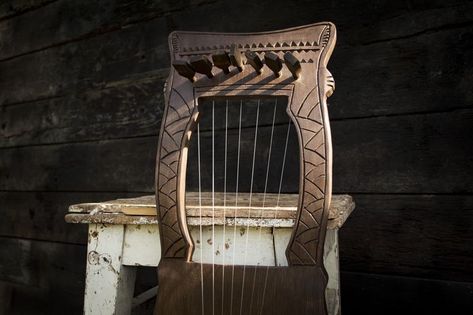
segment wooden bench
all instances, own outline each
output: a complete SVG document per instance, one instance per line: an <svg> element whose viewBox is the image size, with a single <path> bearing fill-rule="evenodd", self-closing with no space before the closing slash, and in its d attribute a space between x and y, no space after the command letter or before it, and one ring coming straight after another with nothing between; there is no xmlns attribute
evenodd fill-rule
<svg viewBox="0 0 473 315"><path fill-rule="evenodd" d="M161 254L154 196L139 197L102 202L71 205L65 219L69 223L81 223L89 225L87 256L86 286L84 301L84 314L130 314L132 307L156 296L156 287L133 298L137 266L158 266ZM242 264L237 258L243 255L233 257L232 253L244 250L244 234L248 233L249 241L253 244L258 244L249 249L247 264L272 265L287 266L285 252L295 219L298 194L287 194L278 196L274 194L253 194L251 208L246 207L249 194L239 194L237 207L223 207L223 194L215 193L215 205L212 209L210 193L202 193L200 209L198 193L186 193L186 207L191 234L197 244L194 257L195 261ZM356 205L349 195L334 195L331 204L326 238L324 259L329 278L326 294L329 314L333 315L340 314L338 232ZM225 205L235 205L235 196L226 193ZM215 239L212 239L212 220L215 225ZM200 223L203 227L202 240L200 240ZM226 230L225 239L223 237L224 221ZM200 245L204 254L200 257ZM211 217L215 208L215 218Z"/></svg>

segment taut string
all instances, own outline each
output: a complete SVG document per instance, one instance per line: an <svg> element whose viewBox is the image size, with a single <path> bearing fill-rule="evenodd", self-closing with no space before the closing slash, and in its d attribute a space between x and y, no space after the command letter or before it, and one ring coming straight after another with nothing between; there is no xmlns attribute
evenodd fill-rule
<svg viewBox="0 0 473 315"><path fill-rule="evenodd" d="M198 122L197 127L197 138L198 160L198 186L199 192L198 190L199 198L199 216L200 222L199 226L200 248L200 265L201 287L201 305L202 315L206 314L205 313L204 304L204 298L203 263L203 242L202 219L202 209L201 186L201 164L200 160L201 156L200 151L200 126Z"/></svg>
<svg viewBox="0 0 473 315"><path fill-rule="evenodd" d="M224 160L224 183L223 218L223 228L222 251L223 255L222 260L223 258L222 265L223 265L222 270L222 313L220 314L224 315L224 291L225 285L224 287L225 273L225 255L224 248L225 250L226 218L226 193L227 187L226 183L227 179L227 150L228 128L228 101L227 99L225 109L225 136L224 155L225 153Z"/></svg>
<svg viewBox="0 0 473 315"><path fill-rule="evenodd" d="M240 101L239 116L238 139L237 163L236 180L236 185L234 217L233 242L232 265L232 271L231 290L230 313L232 315L233 308L234 276L235 266L236 232L236 220L238 201L239 180L240 156L241 132L242 108L242 101Z"/></svg>
<svg viewBox="0 0 473 315"><path fill-rule="evenodd" d="M278 214L280 197L282 188L282 185L284 173L286 158L289 136L290 133L291 119L289 118L286 137L284 152L282 165L280 179L279 183L277 200L276 205L276 209L274 215L274 219L276 219ZM264 284L262 297L260 314L263 314L264 304L264 300L267 287L267 283L269 270L269 266L266 267L266 268Z"/></svg>
<svg viewBox="0 0 473 315"><path fill-rule="evenodd" d="M212 101L212 314L215 315L215 101Z"/></svg>
<svg viewBox="0 0 473 315"><path fill-rule="evenodd" d="M257 141L258 131L259 116L260 102L259 98L257 103L256 122L254 140L253 154L252 165L251 177L250 186L249 200L248 211L248 218L246 226L245 255L243 269L243 274L242 279L240 309L240 315L242 315L243 305L244 289L245 281L246 265L248 250L249 228L250 216L252 200L252 196L254 177L255 162L256 154Z"/></svg>
<svg viewBox="0 0 473 315"><path fill-rule="evenodd" d="M274 128L276 115L277 105L277 99L276 97L274 105L272 121L270 139L269 149L267 161L265 179L263 197L262 206L260 212L260 224L258 234L258 240L256 243L258 248L257 252L259 252L261 239L262 225L263 219L263 215L265 204L267 189L269 174L271 159L272 148L273 142ZM252 307L254 295L256 280L257 266L255 266L254 271L253 277L252 288L249 313L251 314Z"/></svg>

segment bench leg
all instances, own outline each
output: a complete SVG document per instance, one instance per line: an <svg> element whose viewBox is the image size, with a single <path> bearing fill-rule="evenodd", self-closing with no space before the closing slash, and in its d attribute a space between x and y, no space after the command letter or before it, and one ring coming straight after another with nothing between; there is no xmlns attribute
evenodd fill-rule
<svg viewBox="0 0 473 315"><path fill-rule="evenodd" d="M91 224L89 228L87 256L86 281L84 304L84 314L89 315L95 314L108 315L129 315L131 310L136 272L136 267L122 266L123 249L125 229L123 225L113 225Z"/></svg>
<svg viewBox="0 0 473 315"><path fill-rule="evenodd" d="M339 266L338 237L338 230L327 230L324 248L324 263L329 277L326 292L326 298L328 313L330 315L341 315L340 300ZM292 230L291 228L273 228L274 245L276 265L279 266L286 266L288 265L285 253L287 246L291 236Z"/></svg>
<svg viewBox="0 0 473 315"><path fill-rule="evenodd" d="M326 297L328 312L331 315L341 315L340 285L339 270L339 258L338 235L338 230L327 230L324 248L324 264L328 274L329 278L326 290Z"/></svg>

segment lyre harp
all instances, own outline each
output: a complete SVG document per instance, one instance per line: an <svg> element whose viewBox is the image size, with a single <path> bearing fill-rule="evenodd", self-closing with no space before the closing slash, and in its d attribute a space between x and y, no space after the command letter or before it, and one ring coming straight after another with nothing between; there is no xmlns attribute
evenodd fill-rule
<svg viewBox="0 0 473 315"><path fill-rule="evenodd" d="M165 90L165 108L158 147L156 175L156 199L161 240L162 256L158 269L159 284L156 314L202 314L201 299L209 303L221 303L206 292L201 298L200 276L201 266L205 275L210 273L210 265L193 263L194 242L187 226L185 207L185 187L188 146L199 118L199 100L204 98L261 97L287 97L287 112L298 134L300 169L298 209L291 237L286 251L289 267L268 267L267 288L263 299L261 287L257 287L252 298L258 304L249 309L241 305L219 305L214 309L229 315L231 310L235 314L327 314L325 303L325 291L327 276L323 263L323 249L331 197L332 177L332 149L330 128L326 100L334 91L334 81L326 67L336 41L336 30L333 24L325 22L272 32L238 34L222 33L174 32L169 37L172 66ZM241 283L241 266L234 266L235 282ZM218 290L225 290L226 283L217 282ZM231 267L220 265L213 267L219 270ZM207 308L204 314L212 314L212 308Z"/></svg>

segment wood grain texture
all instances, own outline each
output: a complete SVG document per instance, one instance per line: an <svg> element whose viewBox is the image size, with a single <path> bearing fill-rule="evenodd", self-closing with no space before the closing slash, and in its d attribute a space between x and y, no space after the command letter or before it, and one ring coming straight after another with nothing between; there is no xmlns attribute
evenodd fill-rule
<svg viewBox="0 0 473 315"><path fill-rule="evenodd" d="M159 128L163 111L164 103L162 91L167 71L141 79L129 80L112 86L71 93L61 97L38 101L33 104L29 103L18 104L14 106L5 106L0 109L0 148L45 144L74 142L154 135Z"/></svg>
<svg viewBox="0 0 473 315"><path fill-rule="evenodd" d="M218 219L224 216L234 216L256 218L261 216L260 211L263 211L263 217L268 218L273 218L294 219L296 215L298 198L298 194L290 194L252 193L252 203L249 207L249 193L242 192L238 194L238 202L236 202L236 193L230 193L214 192L213 197L211 192L201 192L200 197L198 192L187 191L186 194L186 211L188 216L192 217L196 217L200 216L200 209L203 217L211 217L214 212ZM155 195L148 195L135 198L123 198L101 202L95 202L75 204L69 206L68 211L74 213L96 213L100 212L107 213L121 213L129 215L156 215ZM354 202L352 197L348 195L333 195L329 215L329 219L334 219L346 212L350 212L354 207ZM224 206L227 202L229 206Z"/></svg>
<svg viewBox="0 0 473 315"><path fill-rule="evenodd" d="M465 27L459 30L447 30L425 34L419 37L402 39L394 48L390 43L382 42L370 46L352 47L339 47L331 69L338 75L337 82L344 82L330 101L330 109L331 117L337 119L398 113L421 112L467 108L473 101L469 91L468 79L471 75L473 67L468 60L472 60L469 38L473 35L470 27ZM85 91L73 89L71 96L57 85L52 83L54 69L49 69L48 76L41 81L48 81L51 87L62 94L66 93L68 97L44 101L39 101L33 105L28 103L17 109L7 107L2 109L1 118L9 119L0 132L7 137L9 146L56 142L73 141L80 139L108 138L105 128L101 134L97 124L90 126L86 121L81 132L73 134L68 138L61 137L61 131L78 130L84 121L80 119L74 121L64 118L70 124L66 127L59 124L65 113L73 115L77 104L87 103L104 98L103 106L91 107L88 121L92 122L103 115L107 105L118 104L105 101L114 98L109 92L117 93L118 102L125 104L130 100L120 95L122 87L103 91L97 90ZM10 70L6 68L1 69L9 78L5 83L5 93L9 93L17 79L27 83L29 90L36 85L31 81L41 75L41 69L33 69L37 64L44 63L52 65L68 57L57 55L55 60L38 60L27 66L26 71L37 71L18 76L14 73L25 67L19 64ZM142 121L148 121L150 113L155 113L155 103L139 99L143 112L130 113ZM77 83L93 81L100 86L100 77L93 78L95 70L87 74L87 63L83 62L76 67L81 67L80 74L86 76ZM426 72L423 63L416 62L417 56L426 54L432 69L448 67L449 71ZM150 135L155 134L156 125L142 125L136 128L143 129L142 134ZM120 129L117 135L128 137L134 135L134 129ZM57 74L61 81L61 87L67 85L69 73ZM127 91L140 95L139 86L131 87L129 79L123 79L130 87ZM114 118L117 124L126 123L127 116L119 116L120 108ZM355 80L354 73L370 73L363 81ZM367 63L363 61L368 52L376 62ZM23 116L24 125L14 122L18 114ZM461 46L456 45L456 38L453 34L458 32ZM50 92L50 88L43 87L37 93ZM399 92L396 98L391 97L392 90ZM33 113L45 117L42 119L34 119ZM353 72L341 71L347 68L359 70ZM353 95L349 94L352 89L361 91ZM441 47L455 47L446 52ZM33 127L42 134L31 133ZM25 114L25 108L34 110ZM442 101L448 96L449 102ZM430 49L431 45L435 45L436 49ZM83 58L96 58L91 55ZM49 114L42 110L51 110ZM409 47L408 52L402 47ZM443 89L447 84L450 89ZM69 62L80 62L74 59ZM38 59L39 55L31 55ZM464 76L456 76L460 72ZM110 108L107 113L114 112ZM111 51L118 48L110 47ZM101 50L108 51L108 47ZM27 92L23 88L21 93ZM413 89L417 93L410 93ZM47 52L52 53L54 49Z"/></svg>
<svg viewBox="0 0 473 315"><path fill-rule="evenodd" d="M335 121L332 125L334 148L334 174L337 179L334 183L334 192L395 193L411 192L420 193L473 193L473 187L468 174L471 173L473 150L468 135L472 133L472 110L452 111L452 112L351 120L343 122ZM102 191L139 191L152 193L154 153L157 141L157 137L131 139L6 149L2 149L0 163L0 189L21 191L36 190ZM197 169L190 165L188 170L193 176L188 181L190 189L197 190ZM293 192L298 179L293 177L282 189L286 192ZM288 150L288 158L293 157L297 147L291 144ZM279 126L274 132L284 135L288 126ZM251 147L244 146L241 153L251 156ZM229 135L229 141L235 141L237 133L233 132ZM447 147L452 152L446 160L444 153ZM201 133L202 139L211 137L209 133ZM270 128L261 128L261 133L265 132L269 135ZM249 189L249 183L242 183L242 189ZM202 158L209 159L210 155L203 152ZM289 165L298 165L293 158ZM209 184L203 176L203 185ZM251 172L250 168L244 165L248 169L241 172ZM277 185L269 191L277 191ZM28 165L28 170L19 166Z"/></svg>
<svg viewBox="0 0 473 315"><path fill-rule="evenodd" d="M332 173L332 146L330 128L326 108L326 95L333 93L334 85L333 77L323 77L318 80L317 86L310 90L301 98L290 105L291 114L295 119L295 123L301 148L300 171L300 180L299 189L301 193L298 216L296 220L294 230L286 254L290 263L299 265L319 264L318 259L322 254L324 238L327 221L327 214L331 198L332 183L331 179ZM323 31L324 38L335 40L335 28L329 27ZM326 67L331 51L326 58L321 54L318 67ZM330 92L323 87L329 79L332 86ZM320 70L317 75L320 76Z"/></svg>
<svg viewBox="0 0 473 315"><path fill-rule="evenodd" d="M345 40L352 44L370 42L374 40L384 40L412 35L433 27L440 27L470 20L471 5L462 1L451 1L447 3L433 1L419 5L413 5L407 9L404 3L395 4L389 3L391 14L383 10L384 5L360 7L351 2L337 2L339 10L334 11L328 2L307 3L306 10L301 10L297 5L278 2L263 1L257 4L251 4L250 10L247 3L234 2L231 8L236 11L246 10L252 14L248 17L253 21L248 25L236 24L234 19L221 19L210 25L201 24L202 18L208 15L216 15L227 10L227 5L219 1L176 1L169 3L160 0L146 1L105 1L94 7L84 4L73 5L66 1L39 0L5 1L0 8L0 20L32 11L28 16L18 16L8 25L4 26L5 39L12 39L14 34L23 39L16 47L6 47L1 59L9 58L41 49L47 47L66 44L72 41L82 40L108 32L118 32L121 28L134 26L142 22L172 15L175 28L183 29L198 26L203 31L210 31L214 28L229 32L242 31L262 31L269 25L282 28L293 26L291 22L277 14L285 9L291 11L294 18L303 24L332 15L339 25L355 25L345 30L350 36ZM31 36L28 30L28 25L37 25L40 31L37 37ZM50 32L57 25L63 25L61 32ZM263 22L256 18L267 12L267 17ZM348 14L357 8L357 15ZM44 8L40 7L51 2L56 2ZM358 19L364 19L367 23L360 23Z"/></svg>
<svg viewBox="0 0 473 315"><path fill-rule="evenodd" d="M0 104L9 104L56 97L95 88L101 88L116 84L125 80L142 78L152 75L169 66L169 59L164 39L167 35L165 19L159 19L151 22L145 22L134 28L126 28L118 33L106 33L101 36L65 45L55 46L39 52L0 62L0 71L8 75L8 81L3 75L0 81L0 87L4 92L0 97ZM47 70L40 65L48 65ZM123 45L124 41L128 45Z"/></svg>
<svg viewBox="0 0 473 315"><path fill-rule="evenodd" d="M86 228L82 227L72 226L64 222L64 217L71 202L77 203L86 202L93 198L97 200L102 200L127 196L131 197L138 195L135 193L93 193L89 192L81 193L55 192L0 192L0 213L2 218L0 221L0 236L12 238L16 238L47 241L54 242L62 242L72 244L85 244L87 240Z"/></svg>
<svg viewBox="0 0 473 315"><path fill-rule="evenodd" d="M11 149L3 149L0 161L1 176L0 190L17 191L114 191L120 192L133 191L152 192L154 166L157 137L151 137L109 141L77 143L60 145L28 147ZM21 167L15 167L15 165L29 165L28 169Z"/></svg>
<svg viewBox="0 0 473 315"><path fill-rule="evenodd" d="M473 185L469 175L473 170L473 143L469 140L473 130L473 109L455 110L449 112L387 117L382 117L333 123L333 129L334 152L338 152L334 158L334 176L340 180L334 182L334 191L344 192L380 193L384 192L397 193L440 193L444 194L453 193L473 193Z"/></svg>
<svg viewBox="0 0 473 315"><path fill-rule="evenodd" d="M360 272L368 270L372 273L383 273L387 270L394 274L446 280L473 281L470 271L471 260L473 256L466 245L473 242L472 236L469 232L473 218L473 201L470 196L402 195L355 195L357 208L340 231L340 241L342 264L342 269ZM86 228L78 225L74 226L66 224L63 218L69 203L74 202L109 199L113 196L123 196L123 193L110 194L96 193L88 193L40 192L34 193L16 192L0 193L1 214L5 219L0 221L1 236L55 241L62 241L78 244L86 244ZM364 230L366 226L371 226L368 233ZM150 218L150 222L156 223L156 218ZM442 242L438 242L438 235L441 235ZM422 253L415 256L409 253Z"/></svg>
<svg viewBox="0 0 473 315"><path fill-rule="evenodd" d="M162 257L158 269L159 287L155 314L207 314L195 308L200 297L199 289L201 282L197 275L202 269L202 281L211 279L214 284L215 266L193 264L194 241L190 235L185 195L188 144L199 114L197 104L202 107L207 99L224 98L238 98L286 97L287 111L294 124L298 140L298 153L300 169L299 186L300 195L297 201L297 213L291 239L286 252L289 267L267 267L267 283L263 271L256 277L258 267L254 267L253 292L245 298L252 281L245 281L246 267L224 266L220 268L236 271L231 279L219 280L218 291L225 291L237 301L241 298L240 314L266 314L287 314L292 311L301 314L327 314L325 299L325 288L327 284L327 274L323 262L323 252L331 194L332 150L326 98L333 93L334 85L333 79L326 67L336 40L335 26L330 23L319 23L280 31L251 34L172 32L169 37L169 45L173 64L190 56L213 56L220 49L240 48L237 53L241 54L244 49L250 49L257 60L260 54L269 51L279 55L288 54L296 60L303 74L299 77L289 73L287 66L278 77L259 71L253 72L248 65L243 69L230 72L225 66L214 76L204 78L179 72L175 67L171 70L166 89L165 111L159 139L156 173L156 207L158 212ZM215 297L215 284L211 291L202 289L204 304L212 303L212 315L216 306L223 313L232 313L234 305ZM241 282L240 296L227 287L231 284L240 286ZM256 156L257 129L254 130L253 162ZM250 206L253 189L253 163L250 187ZM212 161L214 165L214 133L212 129ZM260 101L258 102L256 123L258 127ZM212 191L214 191L214 169L212 165ZM263 295L267 291L267 304L263 304ZM199 164L199 183L201 177ZM214 105L212 101L212 118Z"/></svg>
<svg viewBox="0 0 473 315"><path fill-rule="evenodd" d="M2 268L1 281L7 281L19 284L40 287L48 286L48 274L59 271L62 269L66 272L72 272L76 266L74 262L75 259L85 261L85 252L74 250L77 249L86 249L80 245L71 246L66 244L57 244L57 246L51 246L51 243L38 241L13 239L0 237L2 256ZM77 273L76 280L82 278L81 271L86 270L82 267ZM68 280L64 279L57 279L59 282L64 281L60 286L65 287ZM53 263L54 259L58 261L57 265ZM66 257L73 257L74 259L70 260ZM56 267L62 265L61 269Z"/></svg>
<svg viewBox="0 0 473 315"><path fill-rule="evenodd" d="M12 291L23 297L23 303L17 297L9 301L10 310L9 314L33 313L38 314L59 314L61 309L67 304L71 309L72 314L79 314L82 306L82 293L84 289L84 280L86 253L85 246L6 238L0 236L0 262L1 266L0 280L2 284L11 284ZM49 298L54 298L58 303L43 303ZM30 303L36 306L35 310L31 307ZM24 303L26 299L29 303ZM68 301L64 303L60 301Z"/></svg>
<svg viewBox="0 0 473 315"><path fill-rule="evenodd" d="M389 315L404 314L420 314L467 313L473 308L473 284L469 282L439 281L430 279L406 277L387 275L341 272L341 285L343 294L342 301L342 307L344 315L368 314L373 315L379 314L379 310L383 308L383 314ZM358 302L363 299L362 303Z"/></svg>
<svg viewBox="0 0 473 315"><path fill-rule="evenodd" d="M327 277L323 270L318 266L272 267L267 268L262 266L248 267L245 274L242 266L234 266L233 273L234 277L226 277L222 285L222 268L225 268L225 274L232 275L232 266L216 265L214 287L216 294L212 296L213 289L204 290L204 314L213 314L221 311L225 314L272 314L285 315L293 313L298 314L326 314L324 290L327 282ZM204 274L204 288L212 288L212 265L193 263L168 258L161 260L158 270L159 287L155 314L201 314L201 277L200 270L202 265ZM182 286L181 279L186 279L186 285ZM256 271L256 282L251 281ZM233 286L233 300L229 301L232 291ZM265 282L266 270L268 271L267 282ZM225 291L222 299L222 289ZM241 300L246 302L241 304Z"/></svg>
<svg viewBox="0 0 473 315"><path fill-rule="evenodd" d="M458 195L381 195L354 195L357 202L357 208L340 231L340 246L341 268L348 271L365 272L379 274L387 270L399 275L445 280L473 282L473 275L470 268L473 263L473 248L469 245L473 239L472 229L473 225L473 197Z"/></svg>
<svg viewBox="0 0 473 315"><path fill-rule="evenodd" d="M88 3L74 3L67 1L50 1L43 0L28 4L26 0L22 0L23 3L11 4L10 12L6 11L7 3L0 7L0 20L3 12L12 15L20 11L33 11L29 14L20 16L3 24L2 35L0 42L1 51L0 59L6 59L55 46L85 39L105 33L116 31L139 22L157 18L167 15L172 12L187 9L205 4L209 0L177 1L170 2L158 0L144 2L127 0L115 1L105 0L92 6ZM17 45L9 45L14 39L19 37L23 38ZM34 34L30 32L30 28L33 23L42 21L36 24L36 30ZM64 26L60 33L56 31L57 24ZM51 2L47 7L41 8L42 3Z"/></svg>
<svg viewBox="0 0 473 315"><path fill-rule="evenodd" d="M423 113L471 108L473 97L470 91L467 87L473 74L472 49L473 26L470 22L458 26L441 28L437 31L428 31L417 36L409 36L390 41L381 41L366 45L338 47L335 51L331 69L337 79L337 92L330 100L330 111L332 119L342 119L350 117L363 117L412 113ZM360 32L361 37L368 35ZM369 32L370 36L378 33Z"/></svg>
<svg viewBox="0 0 473 315"><path fill-rule="evenodd" d="M305 3L281 1L235 2L216 1L182 11L172 3L172 11L162 11L166 16L147 19L161 9L161 1L120 1L104 12L78 2L84 12L63 9L57 17L58 8L68 8L71 4L64 0L49 11L50 0L2 1L0 9L3 57L13 59L0 62L0 105L0 119L7 117L8 140L0 139L9 146L33 146L0 151L0 183L5 202L0 201L0 212L10 220L0 220L0 234L7 236L46 239L58 242L82 242L79 229L65 225L62 219L68 199L71 203L96 200L101 191L135 191L152 194L154 156L157 141L155 124L148 124L148 113L154 112L154 105L141 98L139 107L146 107L133 124L128 121L129 110L113 107L113 103L127 100L119 90L141 94L129 86L132 81L155 77L156 72L168 72L169 59L165 42L168 32L177 29L193 29L203 31L253 31L287 27L316 20L332 19L341 28L339 43L330 67L337 80L337 93L329 100L335 144L334 189L341 193L363 192L355 196L357 200L373 193L382 193L371 197L389 203L365 201L342 229L342 269L389 274L392 278L362 274L358 277L342 277L344 314L368 313L367 302L376 315L382 306L385 313L402 313L399 307L409 305L420 313L431 310L462 313L472 305L462 303L473 299L463 294L471 291L465 283L440 281L438 286L417 277L439 278L460 281L471 278L468 244L472 242L469 205L473 190L471 180L470 113L458 109L471 107L472 39L472 3L464 0L421 2L314 1ZM58 291L26 285L21 286L2 281L11 293L9 314L62 314L64 310L43 302L54 300L80 313L82 290L68 285ZM133 137L135 133L153 136L146 140L97 140L115 137ZM77 279L83 261L77 258L75 271L62 273L64 278ZM88 121L66 119L68 115L83 110ZM366 235L361 228L376 225L372 218L379 218L380 228ZM135 20L125 28L109 29L130 20L129 15ZM58 271L49 273L48 280L52 288ZM245 12L245 23L241 23L241 16L230 12ZM355 247L350 247L356 238L363 241ZM96 102L88 96L102 93ZM90 140L94 142L78 144L64 143ZM57 115L58 123L45 122ZM107 92L113 91L122 98L116 99ZM30 220L29 209L34 209L35 217ZM12 220L23 220L23 224L11 224ZM427 200L419 193L432 194ZM29 112L38 114L37 121ZM115 129L113 122L123 127ZM442 238L435 235L437 228ZM35 265L27 265L32 271Z"/></svg>
<svg viewBox="0 0 473 315"><path fill-rule="evenodd" d="M433 73L424 70L423 61L439 60L431 63L446 69L457 68L467 73L472 66L467 62L471 49L462 49L454 42L459 31L462 45L468 47L472 29L468 25L472 10L468 3L458 1L458 5L433 2L407 10L402 4L390 4L391 12L399 12L398 18L416 22L402 24L396 28L397 36L391 36L393 19L379 6L363 6L363 10L357 9L357 15L348 14L341 9L336 12L324 3L310 3L313 9L301 10L294 4L289 4L293 9L291 14L301 23L309 23L317 19L330 17L343 26L346 35L342 37L331 68L344 88L330 101L335 105L332 118L356 117L373 115L377 112L392 113L416 112L420 102L426 110L457 106L456 102L443 103L439 97L425 98L431 91L425 82L430 82L439 88L434 91L443 97L453 97L461 102L469 95L467 85L451 85L455 92L448 95L441 87L460 78L452 70ZM226 10L224 3L217 2L184 12L173 12L173 25L166 25L165 17L134 24L129 27L99 36L47 49L38 53L25 55L0 64L1 71L9 80L0 81L4 93L0 97L0 103L20 102L61 95L92 86L102 86L136 75L142 75L170 65L165 45L167 34L174 29L194 29L210 31L253 31L292 26L291 20L276 13L288 10L286 3L273 2L270 6L252 4L252 23L245 25L229 18L216 21L210 25L201 25L206 16ZM408 103L393 104L390 92L402 88L404 80L424 93L405 93L413 97L406 97ZM362 85L362 80L352 81L350 72L344 70L364 67L357 73L366 74L363 68L378 65L389 70L383 71L371 71L364 78L373 84ZM366 95L382 98L388 103L376 102L377 107L365 106ZM352 38L367 38L376 37L378 41L367 47L359 44L365 44L366 40L349 42ZM275 13L270 20L258 21L256 11L269 17L268 7ZM386 92L382 94L363 93L374 85ZM375 63L365 63L366 50L370 48L370 57L380 59ZM354 10L355 3L343 3L336 7ZM422 62L416 62L414 51L427 56ZM142 8L144 4L140 2L130 6L130 10ZM360 87L360 93L350 94L351 86ZM148 2L151 13L155 5L159 6L161 2ZM367 18L370 23L366 28L358 22ZM234 3L249 12L247 4ZM361 93L365 95L355 102L351 99ZM65 14L63 18L64 24L72 20ZM403 72L397 72L396 64L402 65ZM455 47L444 53L443 47ZM46 72L40 64L49 64ZM65 32L74 31L74 27L67 27ZM438 49L428 49L432 43ZM101 17L91 16L96 22ZM142 15L146 15L147 10L141 10ZM122 40L130 45L121 45ZM319 16L314 16L313 12L318 12ZM111 18L119 20L123 16ZM384 86L379 86L379 82L384 82ZM10 89L14 86L17 93ZM407 51L402 47L411 47ZM414 39L417 35L421 40ZM457 26L455 21L461 21ZM113 13L124 12L119 10Z"/></svg>
<svg viewBox="0 0 473 315"><path fill-rule="evenodd" d="M289 243L287 255L291 264L312 265L321 264L319 260L323 252L323 244L331 195L331 179L332 155L329 123L325 100L334 90L334 81L326 67L335 43L336 35L334 24L320 23L307 26L294 28L283 31L252 34L224 34L175 32L170 34L169 41L172 61L196 55L208 55L215 52L219 44L222 50L234 45L243 49L249 48L258 53L269 51L282 55L287 51L300 58L304 74L298 82L290 83L286 77L287 69L283 70L282 76L276 78L260 72L262 79L247 69L240 72L235 72L230 75L228 69L207 80L196 78L195 85L181 78L175 70L171 70L166 95L166 112L160 135L158 150L156 179L157 185L156 194L160 220L163 257L185 257L190 262L193 250L193 243L186 226L184 203L185 175L187 160L187 145L195 118L198 110L193 108L200 98L207 97L251 96L271 95L288 97L288 112L294 122L299 141L299 154L300 174L299 189L301 193L293 237ZM182 246L181 238L187 244L186 248ZM193 82L195 78L186 78ZM229 85L233 88L225 90Z"/></svg>
<svg viewBox="0 0 473 315"><path fill-rule="evenodd" d="M7 1L3 1L0 5L0 21L13 18L20 15L37 9L48 4L58 0L9 0Z"/></svg>
<svg viewBox="0 0 473 315"><path fill-rule="evenodd" d="M183 153L183 149L188 141L187 134L191 128L194 112L194 104L184 99L178 91L174 90L167 99L164 118L162 124L158 148L158 153L156 169L156 201L160 226L161 244L163 252L163 257L185 257L188 253L188 246L181 233L184 228L177 219L179 214L178 202L184 192L181 183L181 177L186 171L182 169L181 162Z"/></svg>
<svg viewBox="0 0 473 315"><path fill-rule="evenodd" d="M203 205L202 214L198 202L197 194L193 193L190 198L187 192L186 209L187 225L214 225L266 226L282 226L293 227L297 212L298 195L281 195L280 207L271 206L271 202L277 200L276 196L267 196L266 206L261 208L262 194L254 193L254 203L251 209L240 205L239 209L231 209L234 207L223 208L221 194L216 193L215 207L209 206L211 203L210 192L203 195L209 199L202 201ZM69 207L69 212L65 218L67 223L133 224L141 225L146 224L157 224L156 215L155 196L144 196L137 198L112 200L108 202L75 204ZM334 195L329 210L327 229L340 229L356 206L349 195ZM238 200L248 201L247 194Z"/></svg>

